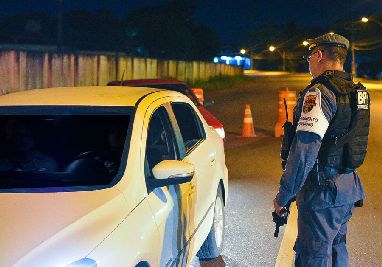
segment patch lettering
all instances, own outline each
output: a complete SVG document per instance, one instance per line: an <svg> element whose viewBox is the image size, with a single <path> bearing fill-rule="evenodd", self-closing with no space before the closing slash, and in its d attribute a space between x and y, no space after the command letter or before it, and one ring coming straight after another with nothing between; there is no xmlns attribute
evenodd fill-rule
<svg viewBox="0 0 382 267"><path fill-rule="evenodd" d="M368 91L362 90L357 90L357 109L369 109L369 96L367 92Z"/></svg>
<svg viewBox="0 0 382 267"><path fill-rule="evenodd" d="M309 90L305 95L303 104L302 111L297 127L296 131L305 131L314 133L318 134L322 139L329 125L329 123L324 114L322 110L321 103L321 93L319 89L314 90Z"/></svg>

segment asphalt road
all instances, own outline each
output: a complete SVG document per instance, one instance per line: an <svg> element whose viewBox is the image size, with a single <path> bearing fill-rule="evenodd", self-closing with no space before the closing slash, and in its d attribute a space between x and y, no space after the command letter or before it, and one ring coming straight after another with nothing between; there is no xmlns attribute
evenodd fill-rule
<svg viewBox="0 0 382 267"><path fill-rule="evenodd" d="M276 75L274 76L255 76L252 83L244 87L229 88L230 90L206 92L205 98L214 100L215 104L209 108L223 123L227 132L226 153L226 161L229 172L230 184L230 193L226 211L226 219L227 223L223 256L214 266L224 266L236 267L259 266L274 266L275 264L283 234L283 229L278 239L273 237L274 227L271 214L273 208L272 201L277 191L281 172L279 156L280 139L274 137L274 128L277 118L278 89L285 87L298 91L302 89L309 83L310 77L306 75ZM348 244L352 266L382 266L382 215L380 205L382 198L382 162L380 154L382 150L381 138L382 134L382 91L373 90L371 94L372 102L372 122L367 159L365 163L359 170L367 195L367 199L363 208L356 209L349 225ZM257 137L253 138L240 138L245 103L251 105Z"/></svg>

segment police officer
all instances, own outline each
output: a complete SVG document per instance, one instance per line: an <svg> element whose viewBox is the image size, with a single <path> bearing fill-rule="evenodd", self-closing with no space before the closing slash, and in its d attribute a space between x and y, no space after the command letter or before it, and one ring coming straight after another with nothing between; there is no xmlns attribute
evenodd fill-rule
<svg viewBox="0 0 382 267"><path fill-rule="evenodd" d="M343 36L336 34L326 34L309 40L309 53L307 57L310 73L313 78L310 85L301 92L294 114L294 121L295 133L285 168L280 181L279 191L274 201L275 212L280 215L284 206L295 196L298 209L298 234L294 249L296 253L295 266L348 266L348 255L346 243L347 224L352 215L353 208L355 204L359 206L365 195L361 182L356 170L363 162L365 157L369 130L370 115L369 104L369 94L362 85L353 83L351 74L346 73L343 68L350 42Z"/></svg>

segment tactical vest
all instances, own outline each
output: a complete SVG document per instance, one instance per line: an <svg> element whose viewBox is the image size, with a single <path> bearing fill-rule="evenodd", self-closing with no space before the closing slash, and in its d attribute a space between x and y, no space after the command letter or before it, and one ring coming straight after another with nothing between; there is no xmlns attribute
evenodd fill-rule
<svg viewBox="0 0 382 267"><path fill-rule="evenodd" d="M332 167L337 169L341 172L353 170L361 166L364 161L366 155L370 122L370 99L369 94L366 89L361 83L355 84L353 83L351 75L344 72L336 71L326 71L325 73L315 78L309 86L309 88L317 84L321 84L334 93L336 97L337 110L331 121L322 141L321 147L318 156L320 165Z"/></svg>

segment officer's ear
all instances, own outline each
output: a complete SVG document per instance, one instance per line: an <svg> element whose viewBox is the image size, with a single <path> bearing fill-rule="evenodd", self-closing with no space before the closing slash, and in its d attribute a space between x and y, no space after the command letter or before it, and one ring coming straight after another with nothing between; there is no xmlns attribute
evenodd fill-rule
<svg viewBox="0 0 382 267"><path fill-rule="evenodd" d="M317 61L319 62L323 60L324 55L325 51L323 50L318 50L317 53Z"/></svg>

